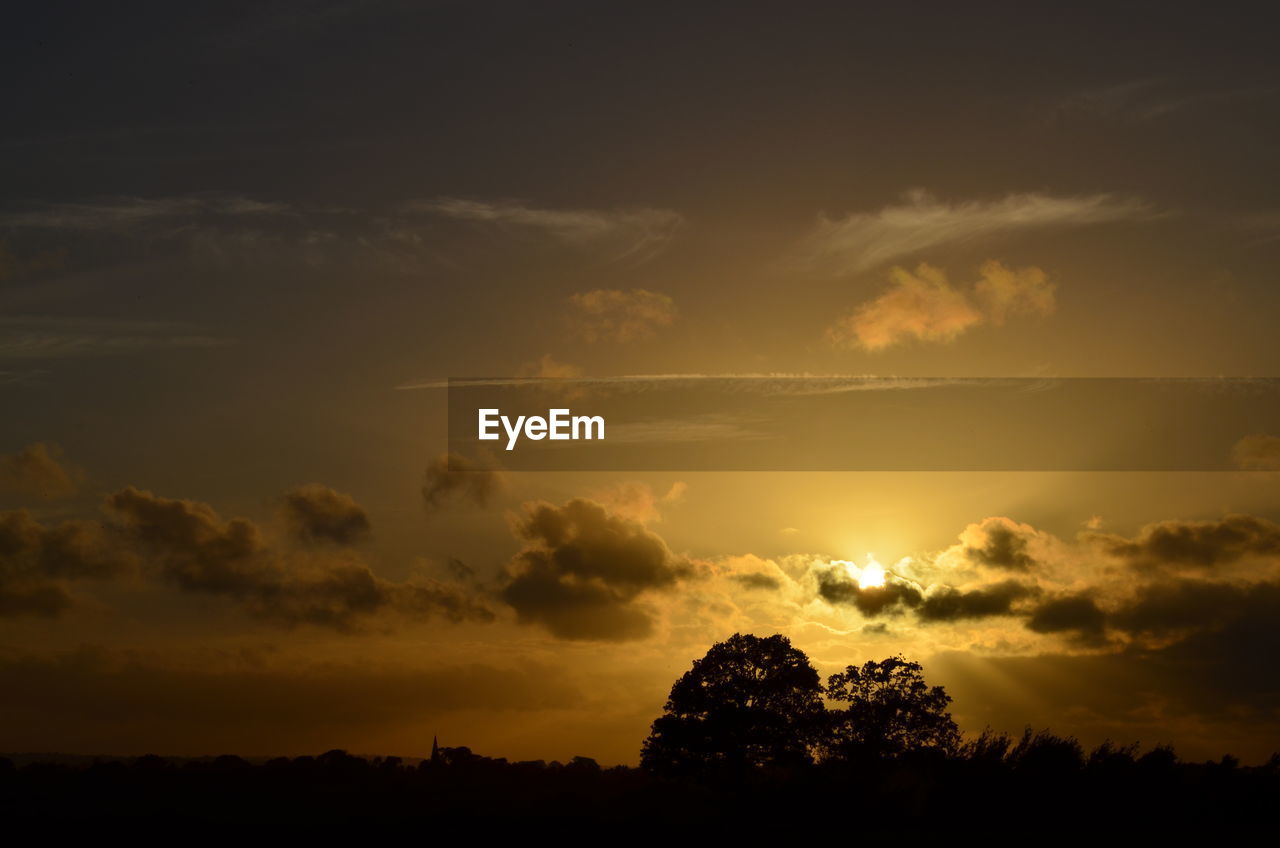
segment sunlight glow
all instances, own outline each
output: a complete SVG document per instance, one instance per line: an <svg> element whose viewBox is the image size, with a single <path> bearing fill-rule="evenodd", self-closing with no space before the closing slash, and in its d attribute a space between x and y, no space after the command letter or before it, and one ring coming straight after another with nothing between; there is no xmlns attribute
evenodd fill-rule
<svg viewBox="0 0 1280 848"><path fill-rule="evenodd" d="M885 569L875 558L874 553L867 553L868 560L866 565L861 567L850 561L840 560L833 561L833 564L843 565L851 578L857 582L860 588L877 588L885 585L887 573Z"/></svg>
<svg viewBox="0 0 1280 848"><path fill-rule="evenodd" d="M864 566L858 579L860 587L865 588L881 587L885 585L886 577L886 572L883 566L879 562L875 560L874 554L868 553L868 564Z"/></svg>

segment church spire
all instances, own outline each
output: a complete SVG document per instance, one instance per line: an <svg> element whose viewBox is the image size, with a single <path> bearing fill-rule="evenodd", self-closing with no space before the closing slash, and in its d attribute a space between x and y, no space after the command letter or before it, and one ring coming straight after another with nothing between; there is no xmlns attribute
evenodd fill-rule
<svg viewBox="0 0 1280 848"><path fill-rule="evenodd" d="M437 736L433 734L433 740L430 761L434 764L438 764L440 760L438 742Z"/></svg>

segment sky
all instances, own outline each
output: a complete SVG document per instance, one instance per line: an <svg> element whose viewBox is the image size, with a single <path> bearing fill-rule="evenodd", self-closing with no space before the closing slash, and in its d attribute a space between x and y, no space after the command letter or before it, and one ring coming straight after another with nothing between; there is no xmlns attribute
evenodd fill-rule
<svg viewBox="0 0 1280 848"><path fill-rule="evenodd" d="M1280 424L1264 405L1232 437L1208 443L1222 470L1134 471L1121 451L1105 472L1052 463L1059 446L1116 409L1082 402L1033 434L1046 470L813 470L762 444L782 470L519 470L448 462L449 378L559 378L572 401L588 380L624 377L921 378L1257 378L1280 374L1275 273L1280 256L1280 68L1263 6L1202 4L361 2L19 4L0 33L6 111L0 130L0 659L0 750L119 754L426 754L433 738L495 756L632 763L673 681L711 646L735 632L785 633L824 674L899 653L922 662L966 732L1048 727L1087 742L1171 743L1184 757L1265 760L1280 737L1280 514ZM744 421L711 416L673 428L693 445L740 436ZM1138 409L1220 437L1212 401L1185 410ZM970 435L939 416L931 430L962 445Z"/></svg>

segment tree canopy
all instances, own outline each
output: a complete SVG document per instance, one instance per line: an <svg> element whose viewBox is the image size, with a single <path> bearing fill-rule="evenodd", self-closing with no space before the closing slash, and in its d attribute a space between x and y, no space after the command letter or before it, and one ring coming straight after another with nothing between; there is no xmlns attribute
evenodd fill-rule
<svg viewBox="0 0 1280 848"><path fill-rule="evenodd" d="M865 756L884 758L928 750L950 752L959 744L961 734L946 708L952 700L940 686L929 687L924 681L922 666L899 656L865 663L860 667L848 666L845 671L830 676L826 688L827 698L847 705L828 712L828 727L821 740L825 757L843 759Z"/></svg>
<svg viewBox="0 0 1280 848"><path fill-rule="evenodd" d="M823 712L821 680L805 654L792 646L786 637L778 635L763 638L750 635L736 634L715 646L673 685L662 716L655 720L642 751L642 766L655 771L682 772L810 763L811 738Z"/></svg>
<svg viewBox="0 0 1280 848"><path fill-rule="evenodd" d="M737 634L715 645L674 684L662 715L654 723L642 750L642 766L669 774L811 763L815 754L826 762L895 757L926 751L953 753L961 741L958 729L946 708L951 700L942 687L925 685L921 664L896 657L866 663L830 676L825 687L805 654L780 635L764 637ZM824 709L823 695L840 707Z"/></svg>

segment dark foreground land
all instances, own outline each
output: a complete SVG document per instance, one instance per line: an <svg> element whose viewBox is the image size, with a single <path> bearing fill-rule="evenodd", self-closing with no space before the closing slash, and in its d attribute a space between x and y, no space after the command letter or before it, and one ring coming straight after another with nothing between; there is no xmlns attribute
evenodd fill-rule
<svg viewBox="0 0 1280 848"><path fill-rule="evenodd" d="M1280 806L1280 757L1260 767L1243 767L1231 760L1201 764L1181 763L1165 748L1136 757L1134 751L1104 746L1087 755L1070 741L1045 736L1038 744L1000 753L971 748L961 755L802 766L794 768L663 776L628 767L603 768L582 757L567 764L516 763L476 756L465 749L444 749L437 760L408 765L396 758L363 759L340 752L253 764L236 757L174 762L154 757L76 765L0 760L0 814L9 825L24 822L62 829L126 830L133 833L292 832L482 836L540 833L595 840L639 835L816 836L855 840L869 836L927 837L968 834L1042 842L1116 835L1271 833Z"/></svg>

